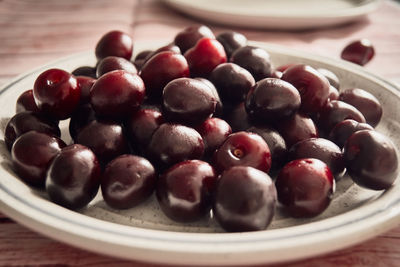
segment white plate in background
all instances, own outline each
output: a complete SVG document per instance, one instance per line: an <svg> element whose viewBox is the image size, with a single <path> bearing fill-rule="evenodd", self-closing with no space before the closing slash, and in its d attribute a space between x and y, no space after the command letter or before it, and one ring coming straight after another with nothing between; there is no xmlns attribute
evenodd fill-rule
<svg viewBox="0 0 400 267"><path fill-rule="evenodd" d="M3 142L0 146L0 210L19 223L33 230L52 238L80 248L116 257L150 262L189 265L245 265L282 262L314 256L350 246L375 236L396 226L400 221L400 181L386 192L363 189L353 184L349 177L344 177L338 182L334 199L328 209L319 216L309 219L294 219L285 217L278 211L269 228L264 231L237 233L224 233L211 217L192 224L182 224L173 222L162 214L154 197L135 208L120 211L109 208L102 199L100 194L84 209L79 212L71 211L48 201L45 193L30 188L17 178L10 167L9 154ZM384 111L383 120L376 129L393 140L398 149L400 145L400 113L398 109L400 102L400 92L396 86L366 71L362 67L340 60L335 60L269 44L252 42L251 44L265 48L271 55L274 66L299 62L329 69L339 76L342 88L357 87L363 88L372 93L381 101ZM22 92L31 88L36 77L44 70L55 67L71 71L79 66L96 64L93 52L86 52L69 57L44 66L20 76L0 90L0 121L3 129L6 122L15 113L15 101ZM162 46L165 42L138 43L134 45L137 52ZM68 138L67 121L63 121L61 127L64 139ZM0 140L4 133L0 130Z"/></svg>
<svg viewBox="0 0 400 267"><path fill-rule="evenodd" d="M317 28L330 26L347 23L361 18L373 11L379 6L380 0L250 0L246 1L242 0L201 0L197 1L177 0L163 0L165 3L179 11L202 20L231 26L235 26L264 29L277 29L296 30L310 28Z"/></svg>

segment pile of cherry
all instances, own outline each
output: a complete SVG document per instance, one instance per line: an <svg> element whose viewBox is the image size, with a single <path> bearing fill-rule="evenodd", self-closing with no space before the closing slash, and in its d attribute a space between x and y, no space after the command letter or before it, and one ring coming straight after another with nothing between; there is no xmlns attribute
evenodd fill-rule
<svg viewBox="0 0 400 267"><path fill-rule="evenodd" d="M9 120L5 133L5 141L11 153L14 170L23 181L30 185L45 189L51 201L70 209L82 209L94 198L100 188L105 202L114 209L127 209L136 206L155 192L162 211L171 219L181 222L193 221L210 214L211 209L218 223L227 231L248 231L265 229L271 223L278 200L291 217L310 217L318 215L328 207L335 190L335 183L346 171L358 185L375 190L385 190L395 182L398 170L398 161L395 147L389 139L374 129L382 117L382 106L374 96L363 89L353 88L339 91L340 80L329 70L295 63L273 69L268 52L260 48L248 45L246 37L236 32L223 32L216 37L207 26L191 26L178 33L173 42L155 51L141 51L132 62L133 41L127 34L117 31L108 32L98 41L95 52L98 62L96 67L82 66L71 73L58 69L50 69L38 75L32 90L25 91L17 100L16 115ZM364 65L374 56L373 47L365 40L350 44L342 53L342 58ZM59 120L70 119L69 130L74 144L66 145L60 138Z"/></svg>

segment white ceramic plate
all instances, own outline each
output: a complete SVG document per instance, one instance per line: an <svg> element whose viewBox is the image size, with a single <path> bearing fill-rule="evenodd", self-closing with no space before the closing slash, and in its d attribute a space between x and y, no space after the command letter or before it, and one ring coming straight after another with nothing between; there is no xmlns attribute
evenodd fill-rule
<svg viewBox="0 0 400 267"><path fill-rule="evenodd" d="M175 0L162 0L166 3L177 10L203 20L233 26L238 26L254 28L281 29L299 29L325 27L345 23L359 19L377 8L379 4L380 0L283 0L252 0L248 1L238 0L203 0L197 1Z"/></svg>
<svg viewBox="0 0 400 267"><path fill-rule="evenodd" d="M181 224L173 222L162 214L154 197L137 207L122 211L110 209L104 203L100 194L91 202L87 208L79 212L70 211L48 201L45 193L29 188L15 176L10 166L9 154L2 140L0 147L1 160L0 177L0 210L23 225L52 238L81 248L118 257L153 262L174 264L219 265L246 265L260 263L271 263L299 259L328 252L355 244L377 235L397 225L400 221L400 182L385 192L367 190L354 185L349 177L345 177L338 182L333 202L323 214L311 219L291 219L282 215L279 208L273 221L268 230L255 232L235 233L224 233L218 225L211 217L192 224ZM272 62L276 65L299 62L330 69L340 77L342 88L355 87L363 88L374 94L383 103L384 117L377 129L388 136L400 147L400 136L394 133L400 132L400 113L398 109L400 102L399 88L353 64L296 51L287 48L260 43L251 43L264 48L271 53ZM0 118L2 129L9 118L14 114L16 98L24 91L31 88L36 77L44 70L55 67L71 70L79 66L95 64L94 54L88 52L75 55L44 66L19 77L0 90ZM163 43L136 43L136 51L160 47ZM64 140L69 140L67 122L63 121L61 125ZM0 131L0 139L3 139L3 131Z"/></svg>

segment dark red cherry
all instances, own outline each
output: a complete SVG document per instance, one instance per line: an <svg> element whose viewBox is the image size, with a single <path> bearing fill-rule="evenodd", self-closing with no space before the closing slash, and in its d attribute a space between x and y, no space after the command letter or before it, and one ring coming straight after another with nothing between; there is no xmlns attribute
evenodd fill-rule
<svg viewBox="0 0 400 267"><path fill-rule="evenodd" d="M35 102L33 94L33 90L26 90L28 91L24 91L18 98L16 102L16 113L27 111L40 112L40 111Z"/></svg>
<svg viewBox="0 0 400 267"><path fill-rule="evenodd" d="M172 81L164 87L162 98L162 113L166 120L176 122L187 125L196 125L199 123L212 116L215 111L217 102L209 87L204 82L190 78L180 78Z"/></svg>
<svg viewBox="0 0 400 267"><path fill-rule="evenodd" d="M202 136L205 148L205 155L212 155L216 149L220 147L227 138L232 132L231 128L227 122L221 119L217 118L209 118L199 125L196 129L200 134Z"/></svg>
<svg viewBox="0 0 400 267"><path fill-rule="evenodd" d="M73 70L71 74L75 76L83 76L92 78L96 79L97 78L96 73L96 69L95 67L87 66L83 66L79 67L74 70Z"/></svg>
<svg viewBox="0 0 400 267"><path fill-rule="evenodd" d="M343 148L348 138L354 133L360 130L373 130L373 127L368 124L355 121L356 120L347 119L335 125L329 134L329 139L341 148Z"/></svg>
<svg viewBox="0 0 400 267"><path fill-rule="evenodd" d="M169 82L175 79L183 77L189 77L189 67L185 57L179 54L169 51L165 51L167 52L162 52L155 55L149 60L145 64L142 68L140 75L145 83L146 90L146 94L150 97L157 98L161 97L163 89Z"/></svg>
<svg viewBox="0 0 400 267"><path fill-rule="evenodd" d="M32 130L44 133L58 137L61 135L60 129L58 125L58 121L49 118L42 114L28 111L18 113L11 118L7 124L5 129L4 136L4 140L6 144L8 149L10 150L14 142L17 138L23 134Z"/></svg>
<svg viewBox="0 0 400 267"><path fill-rule="evenodd" d="M327 78L331 86L332 86L338 90L340 89L340 81L336 74L329 70L324 68L318 68L317 71L321 73L321 74Z"/></svg>
<svg viewBox="0 0 400 267"><path fill-rule="evenodd" d="M237 50L237 49L247 45L247 38L242 34L237 32L231 31L226 31L228 32L223 32L218 35L217 35L216 39L222 44L229 59L233 52Z"/></svg>
<svg viewBox="0 0 400 267"><path fill-rule="evenodd" d="M329 133L335 125L347 119L352 119L359 122L366 123L365 119L361 112L353 106L342 101L336 100L331 101L321 110L320 115L318 122L319 127L324 133L329 134Z"/></svg>
<svg viewBox="0 0 400 267"><path fill-rule="evenodd" d="M234 166L249 166L258 169L267 173L270 169L271 165L271 155L269 147L262 137L257 134L248 132L241 131L230 135L228 137L224 142L215 152L213 158L213 165L219 173Z"/></svg>
<svg viewBox="0 0 400 267"><path fill-rule="evenodd" d="M81 104L88 103L90 100L90 93L91 89L96 81L96 79L90 77L82 76L77 76L76 79L81 89L81 95L80 102Z"/></svg>
<svg viewBox="0 0 400 267"><path fill-rule="evenodd" d="M79 106L72 115L70 120L69 123L69 133L73 140L75 140L77 134L78 134L81 129L91 122L96 119L95 113L93 109L89 103L87 103Z"/></svg>
<svg viewBox="0 0 400 267"><path fill-rule="evenodd" d="M45 186L46 173L53 159L61 150L66 144L59 138L35 131L30 131L17 138L12 147L11 156L14 169L18 176L25 182L31 185L41 187Z"/></svg>
<svg viewBox="0 0 400 267"><path fill-rule="evenodd" d="M353 106L359 110L363 114L365 118L367 123L371 125L372 127L376 127L380 121L382 117L383 112L382 107L379 101L375 96L368 92L362 89L356 88L348 89L340 93L339 100L347 103Z"/></svg>
<svg viewBox="0 0 400 267"><path fill-rule="evenodd" d="M100 60L108 56L115 56L124 58L130 60L132 56L133 50L133 41L131 37L127 34L123 32L119 31L110 31L101 37L96 46L95 51L96 56L98 60Z"/></svg>
<svg viewBox="0 0 400 267"><path fill-rule="evenodd" d="M281 79L283 75L283 72L282 72L278 70L273 70L271 73L270 78L274 78Z"/></svg>
<svg viewBox="0 0 400 267"><path fill-rule="evenodd" d="M113 56L109 56L104 58L98 62L96 70L96 75L98 79L100 77L104 74L111 71L116 70L124 70L128 72L133 74L137 74L138 72L135 66L135 65L125 58Z"/></svg>
<svg viewBox="0 0 400 267"><path fill-rule="evenodd" d="M323 162L314 158L306 158L294 160L286 164L281 171L278 176L275 183L279 202L283 205L290 216L295 217L312 217L321 213L327 208L331 201L334 192L335 184L333 175L328 166Z"/></svg>
<svg viewBox="0 0 400 267"><path fill-rule="evenodd" d="M337 177L343 173L345 168L345 164L343 159L343 155L341 149L334 143L329 140L322 138L310 138L298 142L291 147L288 153L288 160L300 159L305 158L315 158L320 160L327 164L331 171L334 176Z"/></svg>
<svg viewBox="0 0 400 267"><path fill-rule="evenodd" d="M200 159L204 153L204 144L201 136L197 131L192 128L178 124L164 123L157 128L153 134L147 149L146 153L149 159L159 168L164 169L169 167L176 163L190 159Z"/></svg>
<svg viewBox="0 0 400 267"><path fill-rule="evenodd" d="M294 144L302 140L314 137L319 137L318 130L314 123L312 119L304 114L297 113L291 117L276 124L277 129L284 139L288 148L289 148Z"/></svg>
<svg viewBox="0 0 400 267"><path fill-rule="evenodd" d="M213 33L210 28L204 25L195 25L187 27L176 35L174 40L174 44L178 46L183 54L189 49L195 46L198 40L202 39L203 38L215 38L214 34Z"/></svg>
<svg viewBox="0 0 400 267"><path fill-rule="evenodd" d="M153 53L153 51L151 50L144 50L137 54L135 58L134 59L133 63L137 69L137 70L141 70L142 67L147 60L149 55Z"/></svg>
<svg viewBox="0 0 400 267"><path fill-rule="evenodd" d="M349 61L362 66L366 64L373 58L375 53L374 48L371 42L367 39L363 39L352 42L345 47L341 53L341 58L345 60Z"/></svg>
<svg viewBox="0 0 400 267"><path fill-rule="evenodd" d="M157 188L156 192L158 201L162 210L167 216L173 220L181 222L188 222L197 220L205 216L210 212L212 203L212 194L214 190L217 177L215 172L211 165L205 162L198 160L189 160L178 163L167 170L160 177L157 183Z"/></svg>
<svg viewBox="0 0 400 267"><path fill-rule="evenodd" d="M281 65L276 68L276 70L282 72L282 73L288 69L289 68L298 64L294 63L289 63L287 64Z"/></svg>
<svg viewBox="0 0 400 267"><path fill-rule="evenodd" d="M93 120L88 124L81 129L77 134L75 138L75 143L78 143L88 147L94 152L98 159L101 164L105 164L118 156L129 152L128 142L123 133L121 125L111 122Z"/></svg>
<svg viewBox="0 0 400 267"><path fill-rule="evenodd" d="M173 43L170 43L170 44L163 46L154 51L153 51L146 56L145 61L146 62L152 57L157 54L161 52L165 52L167 51L172 52L176 54L181 54L181 52L180 48Z"/></svg>
<svg viewBox="0 0 400 267"><path fill-rule="evenodd" d="M252 87L247 96L245 104L246 110L250 117L260 122L277 122L291 116L299 109L301 102L300 95L296 88L289 83L280 79L272 78L266 78L259 81Z"/></svg>
<svg viewBox="0 0 400 267"><path fill-rule="evenodd" d="M195 46L186 51L184 55L188 62L191 76L194 77L200 76L201 77L208 77L215 67L227 61L227 57L223 47L217 40L210 38L203 38L198 41Z"/></svg>
<svg viewBox="0 0 400 267"><path fill-rule="evenodd" d="M155 189L157 175L153 166L148 160L142 157L131 155L121 155L107 164L101 182L101 189L103 198L110 207L117 209L126 209L134 207L149 197Z"/></svg>
<svg viewBox="0 0 400 267"><path fill-rule="evenodd" d="M115 119L119 119L127 116L133 112L139 109L140 104L143 102L145 95L145 87L143 81L138 75L127 72L123 70L115 70L105 74L98 79L93 86L90 93L90 102L97 115Z"/></svg>
<svg viewBox="0 0 400 267"><path fill-rule="evenodd" d="M47 194L49 195L50 200L64 207L75 210L85 207L96 195L99 188L101 177L101 169L98 161L94 153L86 147L78 144L74 144L63 148L59 154L53 159L48 171L45 185Z"/></svg>
<svg viewBox="0 0 400 267"><path fill-rule="evenodd" d="M138 150L144 151L149 143L154 132L160 125L164 123L163 115L158 111L151 109L142 109L137 112L131 115L127 120L125 125L127 132L128 137L130 140L132 145Z"/></svg>
<svg viewBox="0 0 400 267"><path fill-rule="evenodd" d="M271 172L275 172L281 168L286 162L287 156L287 150L286 143L282 136L275 130L269 127L263 126L254 126L247 129L247 131L255 133L261 136L267 144L270 150L271 156Z"/></svg>
<svg viewBox="0 0 400 267"><path fill-rule="evenodd" d="M331 85L329 87L329 91L328 102L334 100L339 100L339 92L336 88Z"/></svg>
<svg viewBox="0 0 400 267"><path fill-rule="evenodd" d="M264 49L252 46L245 46L238 49L234 52L230 58L230 62L232 62L248 70L253 76L256 82L264 78L270 77L272 71L271 66L270 55Z"/></svg>
<svg viewBox="0 0 400 267"><path fill-rule="evenodd" d="M224 102L229 102L235 104L242 102L245 100L247 94L252 87L255 83L253 76L245 69L233 63L224 63L217 66L212 72L210 76L210 81L214 84L217 89L219 94Z"/></svg>
<svg viewBox="0 0 400 267"><path fill-rule="evenodd" d="M398 158L395 146L394 145L391 140L382 134L373 130L362 130L356 132L349 137L344 147L344 157L346 164L347 171L354 182L361 186L375 190L381 190L388 189L395 181L398 175Z"/></svg>
<svg viewBox="0 0 400 267"><path fill-rule="evenodd" d="M253 126L253 125L245 109L245 105L244 102L242 102L231 108L226 108L224 111L224 117L225 119L231 127L233 132L244 131Z"/></svg>
<svg viewBox="0 0 400 267"><path fill-rule="evenodd" d="M213 115L214 117L218 117L223 115L223 104L221 100L218 92L216 88L213 83L209 80L201 77L198 77L194 79L204 82L211 90L211 92L217 102L215 111Z"/></svg>
<svg viewBox="0 0 400 267"><path fill-rule="evenodd" d="M328 101L329 93L329 88L330 84L327 78L315 69L308 65L301 64L297 64L290 67L283 72L282 80L286 81L296 87L300 94L301 98L301 105L300 110L305 113L310 114L316 113L320 111Z"/></svg>
<svg viewBox="0 0 400 267"><path fill-rule="evenodd" d="M218 222L226 231L233 232L254 231L266 229L272 220L275 213L275 209L277 198L276 189L269 175L252 167L244 166L235 166L224 172L217 181L213 211Z"/></svg>
<svg viewBox="0 0 400 267"><path fill-rule="evenodd" d="M35 81L33 92L35 101L39 109L50 116L62 120L68 118L79 104L81 93L81 89L75 77L71 74L63 70L57 69L49 69L39 75Z"/></svg>

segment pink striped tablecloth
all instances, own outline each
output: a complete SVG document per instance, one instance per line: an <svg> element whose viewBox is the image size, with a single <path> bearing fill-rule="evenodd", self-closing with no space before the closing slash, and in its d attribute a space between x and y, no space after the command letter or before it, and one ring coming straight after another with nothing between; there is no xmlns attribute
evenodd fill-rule
<svg viewBox="0 0 400 267"><path fill-rule="evenodd" d="M98 39L107 31L117 29L129 33L138 41L162 40L167 43L173 40L175 34L188 25L207 22L199 21L174 11L158 1L132 0L76 0L62 1L40 0L0 0L0 87L17 75L53 60L81 51L93 50ZM292 32L244 29L208 24L216 34L229 29L241 32L251 40L273 43L333 58L338 58L343 47L354 39L369 38L376 48L376 57L366 66L367 70L395 83L400 83L400 5L391 1L383 1L379 9L361 21L338 27ZM52 240L35 233L20 225L0 213L0 266L22 265L29 266L157 266L152 264L126 261L87 252ZM400 226L388 232L356 246L322 256L301 261L284 264L286 266L400 266Z"/></svg>

